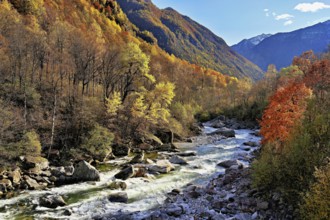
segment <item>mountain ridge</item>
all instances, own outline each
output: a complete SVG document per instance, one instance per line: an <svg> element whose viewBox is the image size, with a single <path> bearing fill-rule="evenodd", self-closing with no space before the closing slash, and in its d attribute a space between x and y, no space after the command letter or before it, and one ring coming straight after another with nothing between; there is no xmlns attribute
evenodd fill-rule
<svg viewBox="0 0 330 220"><path fill-rule="evenodd" d="M293 58L300 55L305 51L312 50L316 53L321 53L325 51L330 43L330 20L307 27L298 29L294 31L290 32L283 32L275 34L266 38L258 44L254 46L245 46L245 42L244 40L237 44L232 46L235 51L244 56L256 64L262 69L266 71L269 64L273 64L279 69L290 65Z"/></svg>
<svg viewBox="0 0 330 220"><path fill-rule="evenodd" d="M205 27L187 16L182 15L173 8L158 9L151 1L123 0L118 2L128 19L142 31L148 31L156 38L160 47L169 53L188 61L205 67L214 69L224 74L241 78L248 77L257 80L261 78L263 73L257 66L235 52L228 46L224 40L213 33Z"/></svg>

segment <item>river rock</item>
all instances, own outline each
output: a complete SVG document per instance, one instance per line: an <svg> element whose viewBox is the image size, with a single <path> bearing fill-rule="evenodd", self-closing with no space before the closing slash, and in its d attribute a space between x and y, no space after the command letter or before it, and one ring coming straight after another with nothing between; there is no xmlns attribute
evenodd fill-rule
<svg viewBox="0 0 330 220"><path fill-rule="evenodd" d="M172 206L174 207L170 207L166 209L166 213L170 216L178 217L182 215L183 214L183 210L182 207L178 206Z"/></svg>
<svg viewBox="0 0 330 220"><path fill-rule="evenodd" d="M218 129L208 134L209 135L221 135L228 138L231 137L235 137L235 131L232 129L227 128L223 127L225 128Z"/></svg>
<svg viewBox="0 0 330 220"><path fill-rule="evenodd" d="M129 163L131 164L142 163L144 162L145 156L144 151L140 152L142 153L136 155Z"/></svg>
<svg viewBox="0 0 330 220"><path fill-rule="evenodd" d="M246 146L255 147L259 146L258 145L258 143L257 142L249 141L247 142L242 143Z"/></svg>
<svg viewBox="0 0 330 220"><path fill-rule="evenodd" d="M252 220L251 214L245 213L238 213L240 214L236 214L234 217L235 220Z"/></svg>
<svg viewBox="0 0 330 220"><path fill-rule="evenodd" d="M121 181L113 181L115 182L111 182L108 186L109 189L114 190L119 190L117 189L125 190L127 188L127 184L125 182Z"/></svg>
<svg viewBox="0 0 330 220"><path fill-rule="evenodd" d="M9 171L8 177L13 181L11 182L15 185L19 185L21 181L21 172L19 168L17 168L14 171L10 172Z"/></svg>
<svg viewBox="0 0 330 220"><path fill-rule="evenodd" d="M50 195L46 196L40 197L39 201L39 205L44 207L51 208L56 209L54 208L66 206L66 202L64 200L62 196L58 195Z"/></svg>
<svg viewBox="0 0 330 220"><path fill-rule="evenodd" d="M157 150L160 151L164 151L175 152L177 151L177 147L172 143L168 143L170 144L164 144L158 147Z"/></svg>
<svg viewBox="0 0 330 220"><path fill-rule="evenodd" d="M39 190L43 188L44 187L39 184L38 183L37 181L26 175L25 174L24 179L26 184L29 189L34 190Z"/></svg>
<svg viewBox="0 0 330 220"><path fill-rule="evenodd" d="M258 202L257 205L257 209L260 210L264 210L268 209L269 205L269 203L265 201L261 201L263 202Z"/></svg>
<svg viewBox="0 0 330 220"><path fill-rule="evenodd" d="M133 166L130 166L122 170L114 176L117 179L127 180L129 178L133 177L135 175L134 168Z"/></svg>
<svg viewBox="0 0 330 220"><path fill-rule="evenodd" d="M146 177L147 173L147 168L142 166L140 167L134 167L134 174L135 172L134 177L140 178L138 177Z"/></svg>
<svg viewBox="0 0 330 220"><path fill-rule="evenodd" d="M40 157L27 156L25 157L21 157L22 160L23 158L23 165L25 169L29 169L38 167L40 170L44 170L48 168L49 166L49 162L46 158Z"/></svg>
<svg viewBox="0 0 330 220"><path fill-rule="evenodd" d="M149 171L151 171L153 173L161 173L163 174L168 173L176 168L167 160L160 160L158 161L157 161L156 165L153 165L149 166Z"/></svg>
<svg viewBox="0 0 330 220"><path fill-rule="evenodd" d="M184 152L176 153L177 156L186 157L196 156L198 154L196 152L192 151L186 151L188 152Z"/></svg>
<svg viewBox="0 0 330 220"><path fill-rule="evenodd" d="M130 152L130 150L131 150L129 146L124 144L114 144L112 147L112 153L117 157L128 156Z"/></svg>
<svg viewBox="0 0 330 220"><path fill-rule="evenodd" d="M144 151L149 151L153 150L154 147L151 145L147 143L142 143L138 145L138 148Z"/></svg>
<svg viewBox="0 0 330 220"><path fill-rule="evenodd" d="M188 163L185 159L179 156L175 155L173 156L169 159L169 162L173 163L172 164L187 165Z"/></svg>
<svg viewBox="0 0 330 220"><path fill-rule="evenodd" d="M85 161L81 161L75 166L73 175L72 176L73 179L78 182L87 181L99 181L100 179L100 175L97 169Z"/></svg>
<svg viewBox="0 0 330 220"><path fill-rule="evenodd" d="M5 192L6 192L13 189L12 182L8 179L4 179L0 180L0 191Z"/></svg>
<svg viewBox="0 0 330 220"><path fill-rule="evenodd" d="M216 165L223 167L224 168L230 168L232 166L236 165L240 165L241 163L239 161L235 160L225 160L227 161L223 161Z"/></svg>
<svg viewBox="0 0 330 220"><path fill-rule="evenodd" d="M245 151L249 151L252 149L248 146L244 145L239 147L241 148L240 149Z"/></svg>
<svg viewBox="0 0 330 220"><path fill-rule="evenodd" d="M110 202L119 203L128 203L128 196L126 192L117 192L119 193L110 194L108 197L108 198Z"/></svg>

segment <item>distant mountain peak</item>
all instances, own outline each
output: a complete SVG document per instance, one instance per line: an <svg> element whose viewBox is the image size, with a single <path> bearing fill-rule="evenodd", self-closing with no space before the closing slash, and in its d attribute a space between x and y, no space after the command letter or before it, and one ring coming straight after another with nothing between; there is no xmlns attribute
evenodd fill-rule
<svg viewBox="0 0 330 220"><path fill-rule="evenodd" d="M271 34L262 34L260 35L259 35L255 37L248 39L253 45L257 45L263 41L265 39L273 35Z"/></svg>
<svg viewBox="0 0 330 220"><path fill-rule="evenodd" d="M330 20L290 32L283 33L279 33L269 36L263 34L247 40L244 40L237 44L232 46L233 49L240 54L255 63L264 70L267 70L268 64L274 64L279 69L290 65L294 57L301 55L304 51L312 50L316 53L321 53L325 51L330 43Z"/></svg>

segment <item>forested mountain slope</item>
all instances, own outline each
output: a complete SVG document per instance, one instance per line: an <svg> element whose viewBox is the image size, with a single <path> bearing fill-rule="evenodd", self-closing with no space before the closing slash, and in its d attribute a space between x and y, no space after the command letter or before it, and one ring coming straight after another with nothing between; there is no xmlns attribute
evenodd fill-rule
<svg viewBox="0 0 330 220"><path fill-rule="evenodd" d="M109 154L114 143L139 148L141 144L150 144L155 136L170 131L181 137L189 134L194 127L195 117L207 119L209 115L220 111L224 107L228 107L244 97L252 83L248 80L242 80L224 75L219 72L189 63L165 52L154 43L156 39L149 33L141 31L131 23L115 1L66 0L35 0L31 1L7 0L0 2L0 149L0 163L5 166L15 164L19 156L29 155L49 157L54 161L67 161L69 157L76 160L92 158L101 161Z"/></svg>
<svg viewBox="0 0 330 220"><path fill-rule="evenodd" d="M243 57L234 52L226 43L223 39L217 36L209 30L186 16L183 16L172 8L168 8L161 10L154 5L150 0L122 0L118 2L131 22L137 26L140 30L150 32L157 39L158 45L169 53L181 58L200 65L217 70L227 75L241 78L248 77L256 80L262 77L262 71L255 65Z"/></svg>

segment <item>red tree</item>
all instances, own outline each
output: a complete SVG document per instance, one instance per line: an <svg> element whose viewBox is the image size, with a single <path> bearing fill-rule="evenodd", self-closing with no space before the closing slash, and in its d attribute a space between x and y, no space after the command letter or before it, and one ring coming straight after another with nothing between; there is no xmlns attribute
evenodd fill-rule
<svg viewBox="0 0 330 220"><path fill-rule="evenodd" d="M306 87L304 83L298 82L293 82L285 87L279 88L275 94L270 97L270 102L268 106L263 115L262 119L260 123L261 127L261 133L263 137L262 144L271 143L275 143L276 148L280 148L282 142L288 139L288 138L297 124L299 123L304 112L306 108L306 100L311 94L311 90Z"/></svg>

